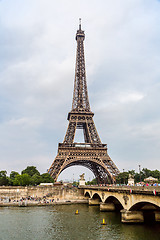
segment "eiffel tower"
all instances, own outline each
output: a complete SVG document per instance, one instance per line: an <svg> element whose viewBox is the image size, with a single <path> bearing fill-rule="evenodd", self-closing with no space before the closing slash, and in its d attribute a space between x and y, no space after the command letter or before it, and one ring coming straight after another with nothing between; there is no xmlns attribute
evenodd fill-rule
<svg viewBox="0 0 160 240"><path fill-rule="evenodd" d="M63 143L59 143L58 149L58 153L49 170L48 171L56 182L60 173L64 170L71 166L80 165L86 167L92 171L96 178L99 183L115 183L115 176L119 173L118 169L107 153L107 144L102 144L102 143L96 129L93 119L94 113L90 111L90 106L88 96L86 77L85 65L84 48L84 43L85 35L83 30L81 30L81 18L79 24L79 29L77 30L76 37L77 44L76 63L75 75L73 96L72 109L68 114L68 120L69 122L68 127ZM75 134L77 129L83 129L84 137L84 143L78 143L74 142Z"/></svg>

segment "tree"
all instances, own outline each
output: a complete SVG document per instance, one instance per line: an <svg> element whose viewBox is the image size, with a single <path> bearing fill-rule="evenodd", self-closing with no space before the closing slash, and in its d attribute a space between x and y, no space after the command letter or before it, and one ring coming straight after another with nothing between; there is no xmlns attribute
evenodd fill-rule
<svg viewBox="0 0 160 240"><path fill-rule="evenodd" d="M51 177L49 173L45 173L41 175L41 182L44 183L54 183L54 181L52 177Z"/></svg>
<svg viewBox="0 0 160 240"><path fill-rule="evenodd" d="M27 174L25 173L21 175L17 175L14 180L13 183L13 185L18 186L24 186L32 184L31 183L31 177Z"/></svg>
<svg viewBox="0 0 160 240"><path fill-rule="evenodd" d="M135 174L135 170L129 170L128 172L133 178Z"/></svg>
<svg viewBox="0 0 160 240"><path fill-rule="evenodd" d="M134 179L135 181L135 183L140 182L140 174L139 173L135 173Z"/></svg>
<svg viewBox="0 0 160 240"><path fill-rule="evenodd" d="M6 174L7 174L7 171L0 171L0 183L1 187L3 185L8 185L9 181L9 180Z"/></svg>
<svg viewBox="0 0 160 240"><path fill-rule="evenodd" d="M37 173L35 174L31 177L31 181L32 185L37 185L41 183L42 181L42 177L38 174Z"/></svg>
<svg viewBox="0 0 160 240"><path fill-rule="evenodd" d="M27 174L31 177L35 174L41 175L40 174L38 170L37 170L35 166L27 166L27 168L22 171L21 174Z"/></svg>
<svg viewBox="0 0 160 240"><path fill-rule="evenodd" d="M86 185L97 185L97 179L95 178L93 179L91 180L93 181L88 181L87 180Z"/></svg>
<svg viewBox="0 0 160 240"><path fill-rule="evenodd" d="M155 170L151 172L151 175L152 177L160 179L160 171L156 170Z"/></svg>
<svg viewBox="0 0 160 240"><path fill-rule="evenodd" d="M120 172L116 178L116 183L123 184L127 184L128 180L129 174L128 172L121 172L121 174Z"/></svg>
<svg viewBox="0 0 160 240"><path fill-rule="evenodd" d="M19 175L19 173L15 171L11 171L10 175L10 179L14 180L17 175Z"/></svg>
<svg viewBox="0 0 160 240"><path fill-rule="evenodd" d="M11 178L7 176L8 182L7 186L8 185L9 186L13 186L13 180L9 179Z"/></svg>
<svg viewBox="0 0 160 240"><path fill-rule="evenodd" d="M16 176L20 174L19 173L15 171L11 171L9 181L9 185L11 185L12 187L13 183L13 182Z"/></svg>
<svg viewBox="0 0 160 240"><path fill-rule="evenodd" d="M141 172L141 178L143 182L144 178L149 178L147 177L152 176L152 171L146 168L143 168Z"/></svg>

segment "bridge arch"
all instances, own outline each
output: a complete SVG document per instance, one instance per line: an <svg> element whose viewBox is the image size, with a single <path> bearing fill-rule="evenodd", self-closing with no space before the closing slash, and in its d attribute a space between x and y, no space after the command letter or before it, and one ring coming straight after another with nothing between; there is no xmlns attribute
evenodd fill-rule
<svg viewBox="0 0 160 240"><path fill-rule="evenodd" d="M88 191L85 193L85 197L91 198L91 196L89 192Z"/></svg>
<svg viewBox="0 0 160 240"><path fill-rule="evenodd" d="M136 203L129 209L129 212L133 212L134 215L134 212L141 212L141 213L143 217L143 221L147 223L152 223L156 221L159 221L160 211L160 207L156 204L153 203L149 201L140 201Z"/></svg>
<svg viewBox="0 0 160 240"><path fill-rule="evenodd" d="M132 211L143 211L152 210L152 211L156 210L160 211L160 206L156 205L156 204L149 201L140 201L136 203L131 207L130 208L129 210Z"/></svg>
<svg viewBox="0 0 160 240"><path fill-rule="evenodd" d="M114 204L115 210L119 211L123 209L124 209L123 205L119 199L117 197L113 196L110 196L106 198L104 202L104 203L109 204Z"/></svg>
<svg viewBox="0 0 160 240"><path fill-rule="evenodd" d="M102 200L99 194L98 193L94 193L94 196L93 194L92 200L97 200L98 202L102 202Z"/></svg>

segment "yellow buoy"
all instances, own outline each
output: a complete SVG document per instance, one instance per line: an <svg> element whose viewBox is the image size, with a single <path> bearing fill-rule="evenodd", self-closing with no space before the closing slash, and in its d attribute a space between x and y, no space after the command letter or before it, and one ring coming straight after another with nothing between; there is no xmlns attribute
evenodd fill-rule
<svg viewBox="0 0 160 240"><path fill-rule="evenodd" d="M75 213L77 216L79 213L79 211L77 209Z"/></svg>
<svg viewBox="0 0 160 240"><path fill-rule="evenodd" d="M106 224L105 219L103 219L103 223L102 221L101 225L107 225L107 222Z"/></svg>

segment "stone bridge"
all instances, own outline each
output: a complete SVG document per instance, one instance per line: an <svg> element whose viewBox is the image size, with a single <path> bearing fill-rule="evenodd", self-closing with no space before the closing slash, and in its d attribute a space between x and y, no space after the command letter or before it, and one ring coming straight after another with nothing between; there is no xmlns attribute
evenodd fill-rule
<svg viewBox="0 0 160 240"><path fill-rule="evenodd" d="M89 201L89 205L100 205L100 211L121 211L121 221L125 223L135 223L133 222L140 223L146 221L153 221L160 222L160 187L134 187L122 186L124 187L108 186L103 187L95 186L83 186L84 192L85 197L88 197Z"/></svg>

